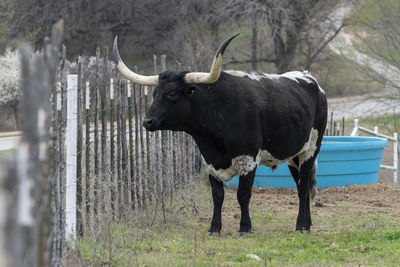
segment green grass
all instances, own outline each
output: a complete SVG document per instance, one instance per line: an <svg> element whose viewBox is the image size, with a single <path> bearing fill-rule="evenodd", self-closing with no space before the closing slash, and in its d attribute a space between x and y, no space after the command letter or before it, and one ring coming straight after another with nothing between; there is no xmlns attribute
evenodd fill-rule
<svg viewBox="0 0 400 267"><path fill-rule="evenodd" d="M127 235L124 243L118 241L123 234L116 228L113 233L116 242L112 244L114 252L112 256L112 263L118 266L130 266L134 264L142 266L186 266L190 265L201 266L250 266L276 266L299 265L315 266L326 265L380 265L393 266L400 263L400 230L358 231L352 231L338 234L308 235L293 233L259 233L244 237L227 237L213 238L205 235L206 225L202 225L200 232L194 231L190 233L167 232L157 233L152 237L139 241L131 240ZM87 238L79 241L78 246L83 259L89 262L93 260L96 243L93 239ZM96 264L108 262L109 249L105 248L102 253L97 254ZM261 262L246 256L252 254L259 256L262 260ZM197 233L196 239L193 233Z"/></svg>
<svg viewBox="0 0 400 267"><path fill-rule="evenodd" d="M173 206L167 206L167 224L161 224L162 218L160 211L153 226L149 226L144 214L139 214L143 219L125 217L121 222L96 228L94 234L90 234L77 241L77 248L83 265L100 266L104 265L121 266L322 266L396 266L400 264L400 230L399 217L397 213L381 215L371 214L357 215L353 212L358 208L351 206L338 207L337 216L313 215L314 226L310 235L305 235L293 232L296 212L291 209L276 210L275 207L251 206L251 214L254 233L243 237L237 237L235 232L240 220L232 214L236 208L229 203L235 203L235 193L229 191L224 206L229 214L223 213L223 229L221 237L211 237L206 235L209 224L210 203L208 186L200 185L192 190L193 195L183 197L178 195ZM181 209L184 205L192 201L196 206L196 216L189 210ZM248 257L249 254L257 255L261 261ZM318 209L312 209L319 213Z"/></svg>
<svg viewBox="0 0 400 267"><path fill-rule="evenodd" d="M365 118L359 119L359 125L368 128L372 130L374 126L378 126L380 132L387 134L391 136L392 136L394 131L398 131L400 126L400 115L398 114L385 114L387 115L383 115L375 117Z"/></svg>
<svg viewBox="0 0 400 267"><path fill-rule="evenodd" d="M14 150L16 149L8 149L10 150L6 150L0 151L0 155L6 155L11 154L16 151Z"/></svg>
<svg viewBox="0 0 400 267"><path fill-rule="evenodd" d="M379 133L384 134L392 137L394 132L400 132L400 114L383 114L385 115L374 116L366 118L359 118L359 125L363 127L368 129L373 130L376 125L379 129ZM354 127L354 119L345 119L345 135L350 135ZM359 135L370 135L359 130ZM330 123L330 115L329 113L328 123ZM330 124L328 126L330 127Z"/></svg>

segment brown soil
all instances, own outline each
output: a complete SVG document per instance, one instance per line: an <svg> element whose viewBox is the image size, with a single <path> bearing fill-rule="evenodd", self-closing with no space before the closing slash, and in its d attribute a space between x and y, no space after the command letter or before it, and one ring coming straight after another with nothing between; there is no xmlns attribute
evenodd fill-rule
<svg viewBox="0 0 400 267"><path fill-rule="evenodd" d="M318 190L318 194L311 207L313 225L311 229L312 233L318 234L329 233L338 233L353 230L373 230L381 226L396 225L400 225L400 188L386 185L382 183L377 184L348 186L344 187L332 187ZM250 204L250 213L252 220L253 233L268 231L271 232L291 232L294 230L298 211L298 198L296 189L287 189L253 188L252 198ZM222 235L236 235L239 226L240 216L240 210L239 205L236 199L236 188L225 188L225 199L223 209L223 228Z"/></svg>

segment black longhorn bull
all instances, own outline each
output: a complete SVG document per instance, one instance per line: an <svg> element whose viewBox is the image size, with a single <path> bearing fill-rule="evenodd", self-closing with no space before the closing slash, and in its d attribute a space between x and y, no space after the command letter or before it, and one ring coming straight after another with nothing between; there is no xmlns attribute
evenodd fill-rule
<svg viewBox="0 0 400 267"><path fill-rule="evenodd" d="M209 73L182 71L178 72L166 71L159 75L145 76L134 73L125 66L120 57L117 46L117 38L115 38L113 50L116 58L117 68L128 79L137 84L155 86L153 93L154 100L143 123L144 127L149 131L162 130L184 131L192 136L200 149L210 180L214 205L213 216L208 233L215 235L219 234L222 226L221 217L221 210L224 198L223 181L227 181L240 174L237 196L241 209L241 215L239 235L251 232L251 222L249 214L249 205L256 168L259 164L274 168L281 163L288 162L290 171L297 186L299 201L299 209L296 226L296 231L308 233L311 225L310 202L316 191L315 173L316 169L316 157L319 152L327 120L327 103L325 93L311 74L300 72L288 72L281 75L238 71L227 71L221 72L222 58L225 49L236 34L224 41L218 50Z"/></svg>

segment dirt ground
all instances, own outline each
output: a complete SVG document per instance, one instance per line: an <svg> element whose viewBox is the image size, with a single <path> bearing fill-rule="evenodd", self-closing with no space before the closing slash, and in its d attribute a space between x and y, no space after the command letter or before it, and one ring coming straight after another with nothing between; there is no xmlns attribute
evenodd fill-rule
<svg viewBox="0 0 400 267"><path fill-rule="evenodd" d="M319 189L316 199L312 204L311 209L313 224L311 231L315 234L336 233L345 232L353 230L372 230L377 229L381 226L387 227L389 225L400 225L400 187L394 187L381 183L376 184L347 186L345 187L334 187ZM253 232L277 231L286 232L294 232L298 209L298 199L296 189L253 188L253 192L250 204L250 214L252 221ZM223 227L222 234L231 235L236 235L239 226L240 214L239 204L236 199L236 188L225 187L225 199L223 207Z"/></svg>

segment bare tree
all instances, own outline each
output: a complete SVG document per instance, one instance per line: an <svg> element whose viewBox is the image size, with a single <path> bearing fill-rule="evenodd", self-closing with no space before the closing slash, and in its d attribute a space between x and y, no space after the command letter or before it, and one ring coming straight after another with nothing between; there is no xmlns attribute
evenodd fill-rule
<svg viewBox="0 0 400 267"><path fill-rule="evenodd" d="M134 58L147 58L152 54L167 54L170 58L181 61L185 65L199 70L206 69L219 42L221 25L227 31L238 32L238 25L242 24L251 29L251 38L249 38L249 53L239 50L237 55L229 62L237 64L251 63L251 67L256 70L261 62L271 63L279 73L296 68L310 69L313 63L321 59L320 56L330 39L325 37L332 32L332 28L325 26L330 10L337 1L323 0L222 0L218 1L208 0L167 0L163 1L153 0L142 1L138 0L82 1L76 0L64 2L53 0L43 2L39 0L26 1L18 0L10 0L1 6L5 10L13 10L7 13L8 24L11 28L9 36L12 39L26 35L33 40L38 49L43 45L43 38L49 31L52 24L61 17L66 21L65 41L69 58L78 54L92 55L98 45L110 45L114 35L120 35L121 53L128 51L127 64ZM150 67L152 62L146 62L145 66Z"/></svg>
<svg viewBox="0 0 400 267"><path fill-rule="evenodd" d="M219 16L234 19L250 19L252 22L252 52L250 60L234 60L230 63L252 63L253 68L257 67L256 62L268 62L273 63L277 71L280 73L301 67L306 69L310 69L312 64L318 60L321 53L329 42L340 32L341 28L336 28L330 20L329 15L330 10L334 7L337 1L319 0L285 0L281 1L275 0L268 0L264 1L258 0L243 1L237 0L227 0L224 6L221 7ZM259 41L258 30L260 26L268 33L267 39L262 48L268 55L262 58L257 57L257 44Z"/></svg>
<svg viewBox="0 0 400 267"><path fill-rule="evenodd" d="M400 5L399 1L393 0L374 1L370 0L356 2L352 18L349 23L351 23L355 30L352 31L357 38L355 44L359 51L370 58L366 70L373 79L385 85L396 88L400 91Z"/></svg>
<svg viewBox="0 0 400 267"><path fill-rule="evenodd" d="M0 57L0 73L3 73L0 77L0 103L4 104L10 107L13 111L14 116L17 129L19 129L19 113L18 109L21 96L21 82L20 57L18 52L7 49L5 55Z"/></svg>

